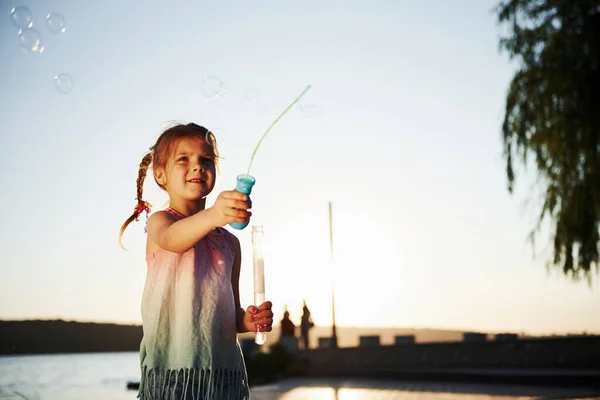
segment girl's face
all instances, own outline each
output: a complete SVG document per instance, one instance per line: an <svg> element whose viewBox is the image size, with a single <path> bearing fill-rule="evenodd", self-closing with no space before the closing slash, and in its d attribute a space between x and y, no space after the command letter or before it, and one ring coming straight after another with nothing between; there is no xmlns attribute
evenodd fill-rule
<svg viewBox="0 0 600 400"><path fill-rule="evenodd" d="M164 171L162 170L157 171L157 179L165 188L172 200L176 198L180 200L194 202L205 198L214 188L216 175L215 156L212 146L205 141L198 138L183 138L178 141L174 147L170 158Z"/></svg>

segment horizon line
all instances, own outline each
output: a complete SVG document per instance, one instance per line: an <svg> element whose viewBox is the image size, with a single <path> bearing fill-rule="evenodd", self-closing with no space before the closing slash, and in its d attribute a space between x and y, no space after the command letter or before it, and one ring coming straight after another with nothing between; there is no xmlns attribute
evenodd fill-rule
<svg viewBox="0 0 600 400"><path fill-rule="evenodd" d="M548 332L532 333L527 331L503 330L487 330L463 328L427 327L380 325L336 325L336 328L349 329L384 329L388 330L393 329L441 331L463 333L481 333L497 335L497 334L514 333L520 336L538 336L547 335L545 336L556 335L564 336L573 335L600 335L600 331L591 331L585 330L581 331L559 332ZM38 317L36 318L10 319L0 318L0 322L63 322L87 324L98 324L138 327L142 326L142 322L122 322L102 320L83 320L59 318L44 318ZM320 329L332 329L331 325L314 326ZM279 328L281 324L274 324L272 328Z"/></svg>

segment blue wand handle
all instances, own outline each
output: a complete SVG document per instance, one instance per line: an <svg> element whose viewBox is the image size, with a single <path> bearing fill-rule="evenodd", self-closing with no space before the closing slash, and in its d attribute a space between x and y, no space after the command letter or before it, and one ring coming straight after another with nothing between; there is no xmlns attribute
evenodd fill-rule
<svg viewBox="0 0 600 400"><path fill-rule="evenodd" d="M250 195L253 187L256 181L256 180L253 176L245 174L237 175L236 184L236 191L248 195L248 202L251 206L252 203L250 199ZM243 230L249 223L249 221L245 223L230 223L229 225L233 228L239 230Z"/></svg>

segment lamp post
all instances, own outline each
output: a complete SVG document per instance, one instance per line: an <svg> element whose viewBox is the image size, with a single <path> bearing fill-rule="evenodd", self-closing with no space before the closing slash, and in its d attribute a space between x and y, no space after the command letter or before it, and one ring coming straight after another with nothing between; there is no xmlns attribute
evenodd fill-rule
<svg viewBox="0 0 600 400"><path fill-rule="evenodd" d="M330 200L329 205L329 227L330 249L330 263L332 270L331 286L332 302L332 334L330 343L330 347L337 348L337 335L336 330L335 307L335 287L334 285L335 273L333 270L333 241L332 218L332 203Z"/></svg>

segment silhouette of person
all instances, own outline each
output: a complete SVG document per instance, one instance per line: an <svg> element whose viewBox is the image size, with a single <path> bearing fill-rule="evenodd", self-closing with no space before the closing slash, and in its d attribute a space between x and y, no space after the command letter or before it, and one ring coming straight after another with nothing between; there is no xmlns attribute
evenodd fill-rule
<svg viewBox="0 0 600 400"><path fill-rule="evenodd" d="M306 351L310 348L309 337L309 330L314 327L314 324L311 317L311 314L306 304L306 301L304 301L303 309L303 313L301 319L301 338L303 343L303 347Z"/></svg>
<svg viewBox="0 0 600 400"><path fill-rule="evenodd" d="M281 323L281 336L290 336L295 337L295 329L296 327L294 323L290 320L289 315L289 311L288 313L287 308L286 306Z"/></svg>

